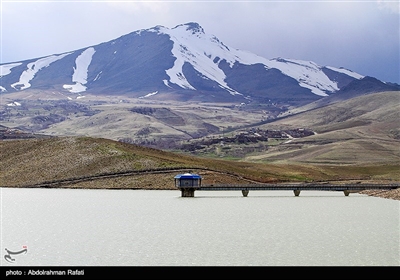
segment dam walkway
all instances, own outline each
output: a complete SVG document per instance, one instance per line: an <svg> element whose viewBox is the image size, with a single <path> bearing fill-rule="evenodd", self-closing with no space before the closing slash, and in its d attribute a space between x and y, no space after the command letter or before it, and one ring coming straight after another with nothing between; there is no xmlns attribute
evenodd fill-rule
<svg viewBox="0 0 400 280"><path fill-rule="evenodd" d="M388 190L400 188L400 184L363 184L351 183L345 184L303 183L293 184L278 183L276 184L229 184L207 185L201 185L197 187L179 187L182 193L182 197L194 197L194 191L241 191L243 196L247 197L250 191L270 190L271 191L293 191L295 196L299 196L301 191L343 191L345 196L347 196L352 192L357 192L365 190Z"/></svg>

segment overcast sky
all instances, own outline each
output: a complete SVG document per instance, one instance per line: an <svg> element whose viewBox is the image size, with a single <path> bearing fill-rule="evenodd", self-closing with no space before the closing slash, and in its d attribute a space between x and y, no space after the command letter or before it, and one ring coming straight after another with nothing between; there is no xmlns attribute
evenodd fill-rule
<svg viewBox="0 0 400 280"><path fill-rule="evenodd" d="M214 35L228 47L249 51L269 59L278 57L312 61L322 66L344 67L360 74L375 77L383 81L400 83L400 66L399 0L393 1L326 1L195 1L33 1L1 0L1 37L0 62L5 63L18 61L71 51L108 41L137 30L150 28L159 25L171 28L187 22L197 22L202 26L206 33Z"/></svg>

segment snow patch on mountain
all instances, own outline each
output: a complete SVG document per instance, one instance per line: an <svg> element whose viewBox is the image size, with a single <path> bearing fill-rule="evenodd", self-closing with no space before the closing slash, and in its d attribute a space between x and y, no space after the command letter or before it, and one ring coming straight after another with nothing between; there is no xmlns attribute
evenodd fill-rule
<svg viewBox="0 0 400 280"><path fill-rule="evenodd" d="M27 70L23 71L18 82L11 84L11 88L12 87L17 90L23 90L28 88L32 86L29 82L33 79L37 72L38 72L42 69L49 66L52 63L56 61L61 59L71 53L64 53L66 54L57 55L53 55L39 59L34 62L28 63L27 66Z"/></svg>
<svg viewBox="0 0 400 280"><path fill-rule="evenodd" d="M329 66L327 66L325 67L331 70L345 74L352 77L356 79L361 79L365 77L365 76L359 74L347 69L343 68L337 68Z"/></svg>
<svg viewBox="0 0 400 280"><path fill-rule="evenodd" d="M277 58L269 60L252 53L227 47L214 36L206 35L201 27L196 23L187 23L175 27L171 29L161 26L150 29L148 31L160 33L169 35L171 39L174 43L172 52L176 59L172 68L165 71L170 78L169 82L186 89L195 89L188 81L183 72L183 66L185 62L189 63L206 78L216 81L222 88L228 91L232 94L241 94L228 86L225 81L226 77L225 73L218 67L219 61L224 60L232 67L237 62L247 65L251 65L260 63L264 65L266 70L274 68L280 70L283 74L293 78L298 82L300 86L309 89L313 93L320 96L328 96L327 92L334 92L339 90L337 83L329 79L318 65L310 61ZM335 69L335 71L340 71L353 77L362 76L352 72L346 72L342 69Z"/></svg>
<svg viewBox="0 0 400 280"><path fill-rule="evenodd" d="M100 80L100 75L101 75L103 71L100 71L93 80L94 81L98 80L99 78Z"/></svg>
<svg viewBox="0 0 400 280"><path fill-rule="evenodd" d="M170 78L169 82L173 83L183 88L195 90L195 89L187 80L183 72L183 66L185 62L190 63L194 68L208 79L216 81L223 88L227 90L232 94L240 94L240 93L229 87L224 80L226 78L225 74L213 60L217 57L221 57L225 58L229 57L229 49L219 42L217 38L206 35L203 30L198 24L190 23L191 24L179 25L171 29L160 26L148 30L150 31L169 35L172 41L174 42L172 52L176 59L172 68L166 70L167 74ZM204 53L206 49L210 53Z"/></svg>
<svg viewBox="0 0 400 280"><path fill-rule="evenodd" d="M11 103L6 104L8 105L6 106L12 107L17 106L21 106L21 103L15 101Z"/></svg>
<svg viewBox="0 0 400 280"><path fill-rule="evenodd" d="M283 73L297 80L300 86L310 89L314 94L321 96L329 96L325 91L333 92L339 90L336 82L330 80L328 76L322 71L320 66L311 61L304 61L300 60L288 59L277 58L270 60L270 66L279 69Z"/></svg>
<svg viewBox="0 0 400 280"><path fill-rule="evenodd" d="M7 75L11 73L11 69L22 64L23 63L10 63L12 64L8 64L2 65L0 67L0 77L6 76Z"/></svg>
<svg viewBox="0 0 400 280"><path fill-rule="evenodd" d="M149 93L143 96L140 96L139 99L141 99L156 95L158 92L159 91L154 91L156 92Z"/></svg>
<svg viewBox="0 0 400 280"><path fill-rule="evenodd" d="M169 84L168 80L165 80L164 78L163 82L167 87L172 88Z"/></svg>
<svg viewBox="0 0 400 280"><path fill-rule="evenodd" d="M66 84L62 87L68 90L72 93L77 93L81 92L86 91L86 87L88 72L88 68L92 60L93 55L95 52L95 48L91 47L82 52L76 59L75 61L76 67L74 67L74 72L72 78L72 82L75 82L75 84L71 85Z"/></svg>

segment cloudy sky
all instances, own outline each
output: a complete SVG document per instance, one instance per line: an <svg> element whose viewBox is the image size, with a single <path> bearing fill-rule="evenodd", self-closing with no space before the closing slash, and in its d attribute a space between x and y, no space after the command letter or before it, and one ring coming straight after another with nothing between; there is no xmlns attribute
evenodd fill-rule
<svg viewBox="0 0 400 280"><path fill-rule="evenodd" d="M312 61L322 66L344 67L363 75L373 76L383 81L400 83L400 64L399 1L360 0L346 1L336 0L304 1L300 0L294 1L161 1L38 1L0 0L1 6L0 63L6 63L66 52L108 41L137 30L150 28L159 25L171 28L183 23L196 22L202 26L206 33L214 35L228 47L249 51L269 59L278 57Z"/></svg>

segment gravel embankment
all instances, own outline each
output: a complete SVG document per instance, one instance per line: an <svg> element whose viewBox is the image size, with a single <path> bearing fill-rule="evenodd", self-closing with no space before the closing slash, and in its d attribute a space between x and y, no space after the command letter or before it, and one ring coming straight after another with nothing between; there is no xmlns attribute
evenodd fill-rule
<svg viewBox="0 0 400 280"><path fill-rule="evenodd" d="M392 190L365 190L358 193L363 194L365 194L371 196L389 199L398 200L400 201L400 189L396 189Z"/></svg>

